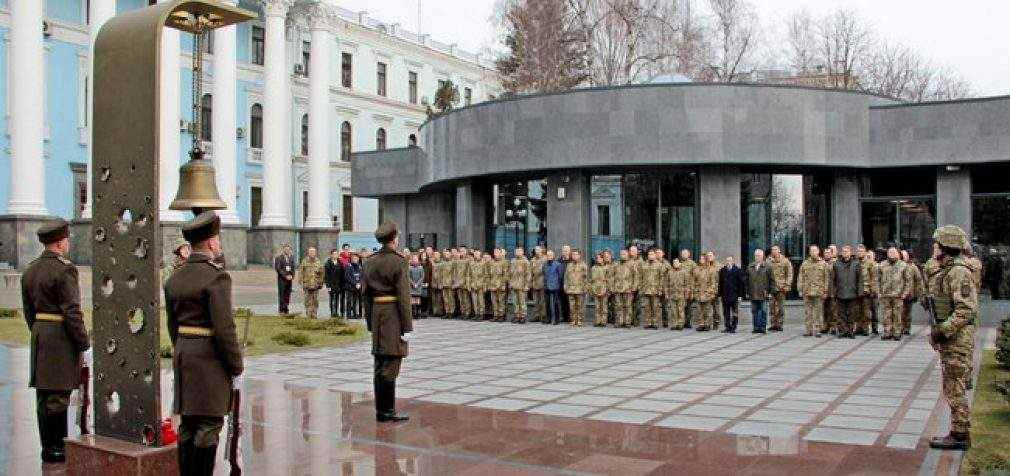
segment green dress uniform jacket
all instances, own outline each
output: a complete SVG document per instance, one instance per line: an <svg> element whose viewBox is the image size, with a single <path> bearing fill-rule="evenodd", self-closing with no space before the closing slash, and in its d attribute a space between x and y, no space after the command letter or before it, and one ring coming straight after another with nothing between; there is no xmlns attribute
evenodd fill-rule
<svg viewBox="0 0 1010 476"><path fill-rule="evenodd" d="M412 331L412 320L410 302L410 285L408 264L398 253L384 246L381 250L367 259L362 280L361 290L364 301L367 326L372 335L372 353L377 356L404 357L408 355L408 343L400 337L404 334ZM395 302L381 303L373 302L376 297L396 297Z"/></svg>
<svg viewBox="0 0 1010 476"><path fill-rule="evenodd" d="M205 253L194 252L187 261L165 284L165 295L168 332L174 347L173 359L175 394L174 411L182 415L223 416L230 411L232 379L242 373L244 368L241 346L238 340L232 311L231 278L220 264L213 262L213 257ZM212 336L189 336L179 332L181 326L207 329Z"/></svg>
<svg viewBox="0 0 1010 476"><path fill-rule="evenodd" d="M69 391L80 386L80 353L90 348L90 341L80 307L80 294L77 269L71 261L54 252L44 251L41 256L30 264L22 277L22 294L24 317L31 334L29 386L42 390ZM40 319L38 314L48 314L62 317L62 322Z"/></svg>

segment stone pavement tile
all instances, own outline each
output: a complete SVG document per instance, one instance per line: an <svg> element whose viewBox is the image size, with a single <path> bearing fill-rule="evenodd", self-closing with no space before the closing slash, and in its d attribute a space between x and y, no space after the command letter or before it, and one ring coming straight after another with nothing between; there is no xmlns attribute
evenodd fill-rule
<svg viewBox="0 0 1010 476"><path fill-rule="evenodd" d="M677 392L665 390L645 394L640 397L643 398L667 401L682 402L690 402L703 396L705 394L685 392Z"/></svg>
<svg viewBox="0 0 1010 476"><path fill-rule="evenodd" d="M734 425L727 430L727 433L740 435L757 436L761 436L777 438L789 438L798 437L800 426L780 423L776 423L752 421L744 421Z"/></svg>
<svg viewBox="0 0 1010 476"><path fill-rule="evenodd" d="M601 406L601 407L614 405L623 400L623 398L597 395L575 395L558 401L561 403L579 405Z"/></svg>
<svg viewBox="0 0 1010 476"><path fill-rule="evenodd" d="M897 406L901 405L903 398L893 397L887 397L865 396L855 395L847 398L843 403L866 405L874 405Z"/></svg>
<svg viewBox="0 0 1010 476"><path fill-rule="evenodd" d="M803 439L809 441L869 446L874 444L879 435L878 433L869 431L842 429L835 428L817 427L810 431Z"/></svg>
<svg viewBox="0 0 1010 476"><path fill-rule="evenodd" d="M600 395L624 397L630 397L637 396L648 391L647 389L627 387L601 386L599 387L590 389L586 391L586 393Z"/></svg>
<svg viewBox="0 0 1010 476"><path fill-rule="evenodd" d="M674 415L653 423L653 425L662 427L706 431L710 431L718 429L730 421L730 419L693 416L685 415Z"/></svg>
<svg viewBox="0 0 1010 476"><path fill-rule="evenodd" d="M615 386L636 388L643 389L656 389L667 384L669 382L636 378L637 379L617 380L609 385Z"/></svg>
<svg viewBox="0 0 1010 476"><path fill-rule="evenodd" d="M880 387L862 386L854 390L853 395L881 396L886 397L905 397L908 393L907 389L890 388Z"/></svg>
<svg viewBox="0 0 1010 476"><path fill-rule="evenodd" d="M906 420L928 420L929 416L931 415L932 411L931 409L925 409L909 408L906 412L903 417Z"/></svg>
<svg viewBox="0 0 1010 476"><path fill-rule="evenodd" d="M784 410L777 410L763 409L755 412L745 419L752 420L774 422L798 424L806 424L812 421L817 414L804 412Z"/></svg>
<svg viewBox="0 0 1010 476"><path fill-rule="evenodd" d="M859 405L853 404L840 404L831 413L843 415L862 416L881 418L892 418L899 408L891 406Z"/></svg>
<svg viewBox="0 0 1010 476"><path fill-rule="evenodd" d="M555 416L568 417L581 417L599 409L595 407L587 406L549 403L524 410L528 413L532 413Z"/></svg>
<svg viewBox="0 0 1010 476"><path fill-rule="evenodd" d="M441 378L440 380L468 383L472 384L485 382L494 378L490 376L466 373L460 373L462 374L449 375Z"/></svg>
<svg viewBox="0 0 1010 476"><path fill-rule="evenodd" d="M900 433L919 434L923 433L926 429L927 421L925 420L903 420L898 426L896 431Z"/></svg>
<svg viewBox="0 0 1010 476"><path fill-rule="evenodd" d="M661 416L661 413L623 409L608 409L586 417L590 419L635 424L642 424Z"/></svg>
<svg viewBox="0 0 1010 476"><path fill-rule="evenodd" d="M898 434L893 434L888 440L886 446L890 448L911 450L916 449L921 438L920 435Z"/></svg>
<svg viewBox="0 0 1010 476"><path fill-rule="evenodd" d="M888 419L884 418L875 418L858 416L842 415L829 415L819 422L818 425L828 427L836 427L866 430L875 430L879 431L884 429L887 425Z"/></svg>
<svg viewBox="0 0 1010 476"><path fill-rule="evenodd" d="M730 387L719 392L724 395L733 395L751 397L769 397L778 393L781 389L768 388L746 387Z"/></svg>
<svg viewBox="0 0 1010 476"><path fill-rule="evenodd" d="M635 399L619 404L618 408L635 410L650 411L666 413L671 412L686 404L682 402L665 401L644 399Z"/></svg>
<svg viewBox="0 0 1010 476"><path fill-rule="evenodd" d="M738 417L747 411L747 408L721 405L694 404L679 411L680 414L699 416L726 418L734 418Z"/></svg>
<svg viewBox="0 0 1010 476"><path fill-rule="evenodd" d="M370 384L359 382L347 382L345 383L333 384L328 387L332 389L353 393L371 392L374 388L372 384ZM435 390L434 388L429 390Z"/></svg>
<svg viewBox="0 0 1010 476"><path fill-rule="evenodd" d="M735 383L739 379L735 378L719 377L699 376L686 380L685 384L723 386Z"/></svg>
<svg viewBox="0 0 1010 476"><path fill-rule="evenodd" d="M490 399L479 401L470 405L478 407L493 409L513 411L523 410L529 408L538 404L539 403L527 400L521 400L502 398L490 398Z"/></svg>
<svg viewBox="0 0 1010 476"><path fill-rule="evenodd" d="M740 387L750 387L768 389L783 389L789 383L784 381L761 379L751 378L735 384Z"/></svg>
<svg viewBox="0 0 1010 476"><path fill-rule="evenodd" d="M805 383L794 388L795 391L802 392L806 392L830 394L838 394L842 393L848 389L849 385L845 384L839 385L815 384Z"/></svg>
<svg viewBox="0 0 1010 476"><path fill-rule="evenodd" d="M790 399L821 402L830 402L838 398L839 394L835 393L805 392L793 390L784 394L783 398Z"/></svg>
<svg viewBox="0 0 1010 476"><path fill-rule="evenodd" d="M596 385L602 385L607 384L614 381L616 378L608 377L597 377L578 375L560 380L563 382L568 382L581 384Z"/></svg>
<svg viewBox="0 0 1010 476"><path fill-rule="evenodd" d="M471 385L457 389L458 392L479 395L494 396L516 391L513 387L485 385L477 384L479 385Z"/></svg>
<svg viewBox="0 0 1010 476"><path fill-rule="evenodd" d="M429 395L433 392L431 390L406 387L398 387L396 390L396 396L399 398L415 398L420 397L425 395Z"/></svg>
<svg viewBox="0 0 1010 476"><path fill-rule="evenodd" d="M485 396L477 395L465 394L450 392L443 392L424 396L416 398L419 400L436 403L463 405L482 399L486 398Z"/></svg>
<svg viewBox="0 0 1010 476"><path fill-rule="evenodd" d="M742 407L751 407L757 405L766 399L763 397L747 397L731 395L715 395L707 398L701 402L707 404L726 405Z"/></svg>
<svg viewBox="0 0 1010 476"><path fill-rule="evenodd" d="M553 400L569 395L565 392L525 389L527 390L521 390L508 394L504 395L504 397L525 399L541 401L546 401Z"/></svg>
<svg viewBox="0 0 1010 476"><path fill-rule="evenodd" d="M667 390L681 392L704 393L711 393L717 391L722 386L705 385L691 384L679 383L670 386Z"/></svg>
<svg viewBox="0 0 1010 476"><path fill-rule="evenodd" d="M937 399L924 399L920 398L912 401L911 408L927 410L931 410L936 407L937 403Z"/></svg>
<svg viewBox="0 0 1010 476"><path fill-rule="evenodd" d="M520 378L501 378L487 381L488 384L495 385L524 388L533 387L544 383L543 381Z"/></svg>
<svg viewBox="0 0 1010 476"><path fill-rule="evenodd" d="M545 390L549 390L569 392L578 392L583 391L592 387L592 385L586 384L567 383L559 382L549 382L538 386L534 389Z"/></svg>

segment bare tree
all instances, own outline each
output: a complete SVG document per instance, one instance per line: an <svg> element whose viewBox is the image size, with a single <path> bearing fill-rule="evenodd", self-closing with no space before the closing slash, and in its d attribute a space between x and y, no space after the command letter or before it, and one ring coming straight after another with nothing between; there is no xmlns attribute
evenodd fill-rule
<svg viewBox="0 0 1010 476"><path fill-rule="evenodd" d="M718 82L735 82L741 80L742 67L747 66L756 50L759 28L759 20L751 4L746 0L707 0L713 15L712 24L710 28L707 66L700 72L700 79Z"/></svg>
<svg viewBox="0 0 1010 476"><path fill-rule="evenodd" d="M972 95L971 86L948 68L935 66L920 54L906 45L893 42L881 41L876 46L859 73L864 89L882 95L915 102L956 99Z"/></svg>
<svg viewBox="0 0 1010 476"><path fill-rule="evenodd" d="M584 22L579 16L576 0L510 0L507 4L504 17L506 36L504 41L509 53L495 63L505 90L510 93L545 92L563 91L585 83L589 78L589 39Z"/></svg>
<svg viewBox="0 0 1010 476"><path fill-rule="evenodd" d="M832 87L843 89L853 89L858 87L858 78L854 74L864 62L873 44L873 35L871 29L864 19L854 11L840 8L822 18L818 23L819 48L819 56L825 64L831 83Z"/></svg>
<svg viewBox="0 0 1010 476"><path fill-rule="evenodd" d="M785 53L787 64L799 75L809 74L824 65L818 54L817 43L817 25L810 12L804 9L792 13L786 20Z"/></svg>
<svg viewBox="0 0 1010 476"><path fill-rule="evenodd" d="M586 23L585 29L590 35L591 56L591 83L599 85L627 84L651 80L657 76L679 70L679 60L678 55L683 38L680 31L683 23L677 4L668 0L577 0L579 15Z"/></svg>

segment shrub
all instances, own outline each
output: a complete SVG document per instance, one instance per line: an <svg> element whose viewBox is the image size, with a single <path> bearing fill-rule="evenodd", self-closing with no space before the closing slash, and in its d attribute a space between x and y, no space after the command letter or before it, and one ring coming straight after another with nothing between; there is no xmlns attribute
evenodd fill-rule
<svg viewBox="0 0 1010 476"><path fill-rule="evenodd" d="M19 318L21 314L18 309L8 308L0 308L0 319L15 319Z"/></svg>
<svg viewBox="0 0 1010 476"><path fill-rule="evenodd" d="M247 307L240 307L234 309L234 317L250 317L254 315L251 309Z"/></svg>
<svg viewBox="0 0 1010 476"><path fill-rule="evenodd" d="M1004 368L1010 368L1010 314L1002 320L997 329L997 334L995 344L995 357L999 365Z"/></svg>
<svg viewBox="0 0 1010 476"><path fill-rule="evenodd" d="M308 335L298 332L291 332L285 331L275 334L271 339L281 345L300 347L310 344L310 339Z"/></svg>
<svg viewBox="0 0 1010 476"><path fill-rule="evenodd" d="M353 335L357 333L357 326L349 326L343 325L345 326L331 326L330 333L334 335Z"/></svg>
<svg viewBox="0 0 1010 476"><path fill-rule="evenodd" d="M301 331L320 331L325 329L329 326L323 321L308 319L303 319L295 322L294 325L295 329Z"/></svg>

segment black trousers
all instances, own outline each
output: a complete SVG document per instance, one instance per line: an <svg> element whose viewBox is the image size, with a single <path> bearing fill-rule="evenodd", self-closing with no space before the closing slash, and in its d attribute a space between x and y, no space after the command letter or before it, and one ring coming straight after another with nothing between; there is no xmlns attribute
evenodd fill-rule
<svg viewBox="0 0 1010 476"><path fill-rule="evenodd" d="M36 389L37 419L41 445L43 452L55 450L64 450L64 439L67 435L67 415L71 391L53 390L40 390Z"/></svg>
<svg viewBox="0 0 1010 476"><path fill-rule="evenodd" d="M561 310L560 315L563 322L570 322L571 318L570 313L570 309L569 298L567 293L559 291L560 303Z"/></svg>
<svg viewBox="0 0 1010 476"><path fill-rule="evenodd" d="M340 307L340 291L330 288L329 291L329 300L330 314L331 318L335 318L342 315L342 311Z"/></svg>
<svg viewBox="0 0 1010 476"><path fill-rule="evenodd" d="M281 314L285 314L289 313L289 306L292 289L292 282L283 277L278 277L278 301L279 299L278 309Z"/></svg>
<svg viewBox="0 0 1010 476"><path fill-rule="evenodd" d="M402 360L402 357L392 356L374 355L374 370L373 381L376 412L377 415L389 415L395 413L395 392L396 380L399 374Z"/></svg>
<svg viewBox="0 0 1010 476"><path fill-rule="evenodd" d="M731 332L735 332L737 328L739 313L738 301L734 300L732 301L723 301L722 303L724 319L724 329Z"/></svg>
<svg viewBox="0 0 1010 476"><path fill-rule="evenodd" d="M179 426L178 453L178 462L181 475L213 476L216 454L224 419L220 416L204 416L182 415Z"/></svg>
<svg viewBox="0 0 1010 476"><path fill-rule="evenodd" d="M567 295L559 290L546 290L546 300L547 322L554 324L561 322L564 318L562 313L563 303L567 301Z"/></svg>

